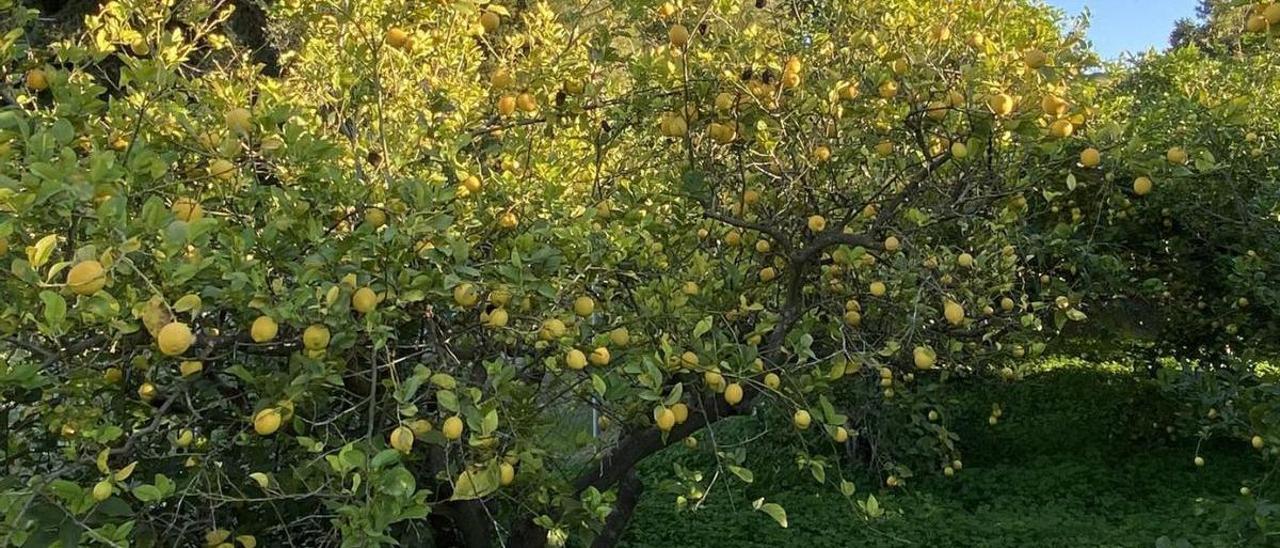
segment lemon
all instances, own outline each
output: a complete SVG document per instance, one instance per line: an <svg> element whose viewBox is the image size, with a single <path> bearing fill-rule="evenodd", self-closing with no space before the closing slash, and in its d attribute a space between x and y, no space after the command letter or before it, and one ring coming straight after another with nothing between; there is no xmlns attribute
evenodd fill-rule
<svg viewBox="0 0 1280 548"><path fill-rule="evenodd" d="M837 427L833 436L833 440L838 443L844 443L849 439L849 434L847 430L843 427Z"/></svg>
<svg viewBox="0 0 1280 548"><path fill-rule="evenodd" d="M967 268L971 268L974 263L974 259L972 255L966 252L960 254L957 258L957 264L962 267Z"/></svg>
<svg viewBox="0 0 1280 548"><path fill-rule="evenodd" d="M174 202L171 207L171 211L177 219L186 222L191 222L203 218L203 211L201 205L193 199L187 198L180 198Z"/></svg>
<svg viewBox="0 0 1280 548"><path fill-rule="evenodd" d="M181 448L188 447L194 440L194 432L189 429L182 429L176 437L175 440L175 445Z"/></svg>
<svg viewBox="0 0 1280 548"><path fill-rule="evenodd" d="M609 340L614 346L623 347L629 345L630 339L630 335L629 330L625 327L619 327L609 332Z"/></svg>
<svg viewBox="0 0 1280 548"><path fill-rule="evenodd" d="M533 95L526 92L527 93L522 93L517 96L516 101L517 107L524 112L533 112L538 109L538 105L537 101Z"/></svg>
<svg viewBox="0 0 1280 548"><path fill-rule="evenodd" d="M575 370L579 370L584 369L587 364L587 357L581 350L575 349L571 349L567 352L565 360L568 368Z"/></svg>
<svg viewBox="0 0 1280 548"><path fill-rule="evenodd" d="M611 357L608 349L602 346L594 349L591 353L588 358L591 363L598 366L604 366L609 364Z"/></svg>
<svg viewBox="0 0 1280 548"><path fill-rule="evenodd" d="M595 302L588 296L578 296L573 303L573 310L576 315L583 317L589 316L595 311Z"/></svg>
<svg viewBox="0 0 1280 548"><path fill-rule="evenodd" d="M1150 178L1143 176L1135 179L1133 183L1133 192L1139 196L1144 196L1149 193L1150 193L1153 188L1153 183Z"/></svg>
<svg viewBox="0 0 1280 548"><path fill-rule="evenodd" d="M692 368L698 366L701 358L695 353L690 351L686 351L681 354L680 361L682 365L687 368Z"/></svg>
<svg viewBox="0 0 1280 548"><path fill-rule="evenodd" d="M1069 105L1066 101L1052 94L1048 94L1042 99L1041 104L1042 109L1047 116L1059 117L1067 112Z"/></svg>
<svg viewBox="0 0 1280 548"><path fill-rule="evenodd" d="M954 301L950 300L946 300L944 304L944 316L947 321L953 325L959 325L963 322L965 315L963 307Z"/></svg>
<svg viewBox="0 0 1280 548"><path fill-rule="evenodd" d="M1253 448L1257 449L1261 449L1264 447L1265 443L1264 439L1258 435L1254 435L1251 439L1251 444Z"/></svg>
<svg viewBox="0 0 1280 548"><path fill-rule="evenodd" d="M330 341L330 332L327 326L320 324L312 324L305 329L303 335L303 342L305 349L314 351L326 349Z"/></svg>
<svg viewBox="0 0 1280 548"><path fill-rule="evenodd" d="M187 351L194 341L194 337L189 327L185 323L179 322L171 322L160 329L156 337L157 344L161 352L168 356L175 356L180 355Z"/></svg>
<svg viewBox="0 0 1280 548"><path fill-rule="evenodd" d="M256 413L252 420L254 429L257 434L264 436L268 436L274 434L280 427L282 423L282 416L280 412L277 408L272 407L263 409Z"/></svg>
<svg viewBox="0 0 1280 548"><path fill-rule="evenodd" d="M806 410L801 409L796 411L793 416L793 425L800 430L805 430L809 428L812 419L810 413Z"/></svg>
<svg viewBox="0 0 1280 548"><path fill-rule="evenodd" d="M492 328L501 328L506 326L509 321L509 314L505 308L496 308L489 312L482 318L486 326Z"/></svg>
<svg viewBox="0 0 1280 548"><path fill-rule="evenodd" d="M231 132L242 134L248 134L252 128L252 115L247 109L241 108L234 108L225 113L224 118L226 125Z"/></svg>
<svg viewBox="0 0 1280 548"><path fill-rule="evenodd" d="M766 267L761 269L759 273L759 277L760 281L766 283L771 281L777 277L777 270L773 267Z"/></svg>
<svg viewBox="0 0 1280 548"><path fill-rule="evenodd" d="M886 285L882 282L878 281L874 281L869 286L869 292L874 296L878 297L882 296L886 293L887 289Z"/></svg>
<svg viewBox="0 0 1280 548"><path fill-rule="evenodd" d="M517 215L511 211L506 211L499 216L498 223L501 228L509 230L516 228L519 222Z"/></svg>
<svg viewBox="0 0 1280 548"><path fill-rule="evenodd" d="M1023 60L1027 67L1033 69L1038 69L1044 66L1048 60L1047 54L1039 49L1031 48L1023 52Z"/></svg>
<svg viewBox="0 0 1280 548"><path fill-rule="evenodd" d="M222 180L231 180L236 175L236 166L228 160L222 158L218 158L210 162L207 169L209 175Z"/></svg>
<svg viewBox="0 0 1280 548"><path fill-rule="evenodd" d="M1051 124L1049 132L1052 137L1060 139L1070 137L1074 132L1074 126L1068 119L1059 119Z"/></svg>
<svg viewBox="0 0 1280 548"><path fill-rule="evenodd" d="M812 215L807 220L807 226L810 231L815 232L820 232L826 229L826 221L824 217L820 215Z"/></svg>
<svg viewBox="0 0 1280 548"><path fill-rule="evenodd" d="M514 113L517 107L516 101L516 97L511 95L503 95L498 99L497 106L500 116L507 117Z"/></svg>
<svg viewBox="0 0 1280 548"><path fill-rule="evenodd" d="M515 81L509 70L502 68L498 68L491 73L490 78L490 85L496 90L500 90L508 88L514 85Z"/></svg>
<svg viewBox="0 0 1280 548"><path fill-rule="evenodd" d="M564 336L567 330L567 328L563 321L556 318L551 318L544 321L539 332L539 337L544 340L550 341Z"/></svg>
<svg viewBox="0 0 1280 548"><path fill-rule="evenodd" d="M31 91L43 91L49 87L48 77L45 71L41 69L31 69L26 73L25 80L25 84Z"/></svg>
<svg viewBox="0 0 1280 548"><path fill-rule="evenodd" d="M913 351L913 363L917 369L925 370L932 369L936 361L936 354L934 350L928 347L922 346L917 346Z"/></svg>
<svg viewBox="0 0 1280 548"><path fill-rule="evenodd" d="M951 155L957 159L964 159L968 157L969 153L968 147L964 143L956 142L951 145Z"/></svg>
<svg viewBox="0 0 1280 548"><path fill-rule="evenodd" d="M773 390L777 390L780 385L780 378L777 374L773 373L767 373L764 378L764 384L769 388Z"/></svg>
<svg viewBox="0 0 1280 548"><path fill-rule="evenodd" d="M654 420L657 427L664 432L669 432L674 426L676 422L674 414L672 410L664 406L658 408L654 414Z"/></svg>
<svg viewBox="0 0 1280 548"><path fill-rule="evenodd" d="M486 11L481 14L479 21L485 32L494 32L499 28L501 21L499 14L492 11Z"/></svg>
<svg viewBox="0 0 1280 548"><path fill-rule="evenodd" d="M1008 94L1000 93L989 97L987 101L988 108L997 116L1002 117L1010 115L1014 109L1014 98Z"/></svg>
<svg viewBox="0 0 1280 548"><path fill-rule="evenodd" d="M449 440L456 440L461 437L464 429L464 424L462 419L456 416L450 416L444 422L441 431L445 438Z"/></svg>
<svg viewBox="0 0 1280 548"><path fill-rule="evenodd" d="M513 465L503 461L499 466L500 485L505 486L510 485L515 480L515 470Z"/></svg>
<svg viewBox="0 0 1280 548"><path fill-rule="evenodd" d="M255 319L251 325L250 331L251 339L258 343L264 343L272 340L278 335L278 324L274 319L266 315L262 315Z"/></svg>
<svg viewBox="0 0 1280 548"><path fill-rule="evenodd" d="M390 46L396 48L402 48L409 42L409 36L407 32L399 28L392 27L385 33L385 42Z"/></svg>
<svg viewBox="0 0 1280 548"><path fill-rule="evenodd" d="M861 313L856 310L848 310L844 313L843 318L846 324L851 327L858 327L861 322Z"/></svg>
<svg viewBox="0 0 1280 548"><path fill-rule="evenodd" d="M476 289L472 284L463 282L454 287L453 292L453 296L455 303L462 307L467 308L475 305L478 300L478 295Z"/></svg>
<svg viewBox="0 0 1280 548"><path fill-rule="evenodd" d="M671 45L677 48L684 48L687 44L690 38L689 30L683 24L675 24L669 28L668 37Z"/></svg>
<svg viewBox="0 0 1280 548"><path fill-rule="evenodd" d="M736 405L743 400L743 389L741 385L737 383L730 383L725 388L723 396L726 402L730 405Z"/></svg>
<svg viewBox="0 0 1280 548"><path fill-rule="evenodd" d="M375 230L385 225L387 221L387 217L386 213L382 208L376 207L370 207L365 209L364 214L364 219L365 223Z"/></svg>
<svg viewBox="0 0 1280 548"><path fill-rule="evenodd" d="M831 151L829 147L824 145L820 145L814 149L812 154L815 161L819 163L827 163L831 158Z"/></svg>
<svg viewBox="0 0 1280 548"><path fill-rule="evenodd" d="M353 293L351 300L351 305L353 309L362 314L366 314L373 311L376 307L378 300L377 294L370 287L362 287Z"/></svg>
<svg viewBox="0 0 1280 548"><path fill-rule="evenodd" d="M1186 150L1180 147L1171 147L1166 154L1166 158L1171 164L1180 165L1185 165L1188 160L1188 154Z"/></svg>
<svg viewBox="0 0 1280 548"><path fill-rule="evenodd" d="M67 272L66 284L71 291L79 295L91 295L99 291L105 286L106 280L105 272L101 263L95 260L81 261Z"/></svg>
<svg viewBox="0 0 1280 548"><path fill-rule="evenodd" d="M1093 168L1100 165L1101 159L1100 151L1095 148L1088 148L1080 153L1080 164L1086 168Z"/></svg>
<svg viewBox="0 0 1280 548"><path fill-rule="evenodd" d="M687 421L689 414L689 407L683 402L678 402L673 405L670 408L674 416L675 422L677 424L682 424Z"/></svg>
<svg viewBox="0 0 1280 548"><path fill-rule="evenodd" d="M408 426L400 425L389 434L389 445L400 453L407 454L411 452L415 437L414 433Z"/></svg>

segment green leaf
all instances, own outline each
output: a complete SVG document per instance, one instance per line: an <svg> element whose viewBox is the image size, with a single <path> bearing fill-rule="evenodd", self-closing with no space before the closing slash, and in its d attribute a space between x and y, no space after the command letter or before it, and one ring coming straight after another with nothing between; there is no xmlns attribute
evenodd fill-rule
<svg viewBox="0 0 1280 548"><path fill-rule="evenodd" d="M136 486L132 491L133 495L141 502L152 502L160 500L163 496L159 488L153 485L147 484Z"/></svg>
<svg viewBox="0 0 1280 548"><path fill-rule="evenodd" d="M54 292L47 290L43 290L38 296L44 304L44 317L47 324L56 331L60 332L62 324L66 316L67 304L64 298L60 295Z"/></svg>
<svg viewBox="0 0 1280 548"><path fill-rule="evenodd" d="M752 471L746 468L740 467L741 466L727 465L728 470L744 482L747 483L752 483L754 480L754 476Z"/></svg>
<svg viewBox="0 0 1280 548"><path fill-rule="evenodd" d="M436 398L439 405L449 411L455 413L459 412L460 407L459 402L455 393L449 390L441 390L436 393Z"/></svg>
<svg viewBox="0 0 1280 548"><path fill-rule="evenodd" d="M693 337L698 338L710 331L713 323L713 319L711 316L707 316L697 323L693 332Z"/></svg>
<svg viewBox="0 0 1280 548"><path fill-rule="evenodd" d="M451 500L472 500L484 497L496 491L500 484L499 468L495 461L491 461L484 467L462 472L455 483L454 490Z"/></svg>
<svg viewBox="0 0 1280 548"><path fill-rule="evenodd" d="M496 431L499 425L499 416L496 409L490 409L485 415L481 423L481 435L487 436Z"/></svg>
<svg viewBox="0 0 1280 548"><path fill-rule="evenodd" d="M840 484L840 491L843 495L847 497L852 496L855 492L855 484L847 480L842 480Z"/></svg>
<svg viewBox="0 0 1280 548"><path fill-rule="evenodd" d="M765 513L775 520L781 527L786 528L789 526L785 509L780 505L776 503L764 503L762 499L758 499L753 505L757 510Z"/></svg>

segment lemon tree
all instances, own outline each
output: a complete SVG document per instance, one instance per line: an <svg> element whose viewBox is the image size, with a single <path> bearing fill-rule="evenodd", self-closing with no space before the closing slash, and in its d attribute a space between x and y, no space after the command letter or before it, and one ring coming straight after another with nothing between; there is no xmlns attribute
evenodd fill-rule
<svg viewBox="0 0 1280 548"><path fill-rule="evenodd" d="M634 465L677 440L715 456L715 470L677 470L672 479L688 506L753 482L744 447L720 446L706 426L749 412L773 417L820 488L847 496L851 514L879 515L875 495L861 493L842 461L880 445L862 464L880 479L861 490L901 487L921 472L954 475L964 467L942 395L947 378L996 372L1013 381L1017 359L1041 354L1055 331L1087 317L1076 237L1046 238L1045 217L1160 196L1168 184L1146 147L1118 151L1104 81L1084 74L1097 63L1076 27L1064 32L1058 15L1033 2L666 2L280 1L271 3L110 1L63 33L47 28L22 3L0 0L8 16L0 49L7 76L0 119L1 352L5 357L5 543L277 545L316 539L341 544L607 545L616 539L639 495ZM751 508L786 527L786 509L765 497ZM1098 193L1063 196L1096 177ZM1204 157L1196 143L1185 143L1186 163Z"/></svg>

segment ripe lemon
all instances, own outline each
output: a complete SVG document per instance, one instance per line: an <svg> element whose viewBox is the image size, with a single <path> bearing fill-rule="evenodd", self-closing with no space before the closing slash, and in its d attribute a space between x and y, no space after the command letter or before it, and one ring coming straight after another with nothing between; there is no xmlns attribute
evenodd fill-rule
<svg viewBox="0 0 1280 548"><path fill-rule="evenodd" d="M1014 98L1008 94L1000 93L989 97L987 101L988 108L998 117L1002 117L1010 115L1014 109Z"/></svg>
<svg viewBox="0 0 1280 548"><path fill-rule="evenodd" d="M156 341L160 351L167 356L175 356L180 355L187 351L194 341L194 337L188 325L181 322L171 322L160 329L156 337Z"/></svg>
<svg viewBox="0 0 1280 548"><path fill-rule="evenodd" d="M250 132L252 128L252 115L247 109L241 108L234 108L225 113L224 118L226 125L233 133L246 134Z"/></svg>
<svg viewBox="0 0 1280 548"><path fill-rule="evenodd" d="M505 308L497 308L487 313L487 314L484 320L485 325L491 328L501 328L506 326L509 321L509 314Z"/></svg>
<svg viewBox="0 0 1280 548"><path fill-rule="evenodd" d="M503 95L498 99L497 106L500 115L504 117L511 116L515 111L517 107L516 101L516 97L511 95Z"/></svg>
<svg viewBox="0 0 1280 548"><path fill-rule="evenodd" d="M974 259L972 255L966 252L960 254L957 258L957 264L962 267L967 268L971 268L974 263Z"/></svg>
<svg viewBox="0 0 1280 548"><path fill-rule="evenodd" d="M419 418L408 423L408 426L416 438L420 438L424 436L433 429L431 422L425 419Z"/></svg>
<svg viewBox="0 0 1280 548"><path fill-rule="evenodd" d="M743 398L743 389L741 385L737 383L730 383L725 388L724 394L723 396L726 402L730 405L737 405Z"/></svg>
<svg viewBox="0 0 1280 548"><path fill-rule="evenodd" d="M773 267L766 267L761 269L759 273L759 278L761 282L767 282L771 281L777 277L777 270Z"/></svg>
<svg viewBox="0 0 1280 548"><path fill-rule="evenodd" d="M570 349L566 355L566 366L574 370L583 370L587 364L587 357L581 350L575 349Z"/></svg>
<svg viewBox="0 0 1280 548"><path fill-rule="evenodd" d="M629 330L625 327L619 327L609 332L609 339L612 344L619 347L624 347L628 345L630 341L630 337Z"/></svg>
<svg viewBox="0 0 1280 548"><path fill-rule="evenodd" d="M611 359L609 351L606 347L601 346L594 349L591 353L588 358L591 363L597 366L604 366L609 364Z"/></svg>
<svg viewBox="0 0 1280 548"><path fill-rule="evenodd" d="M856 310L847 310L843 316L844 322L851 327L858 327L861 323L861 313Z"/></svg>
<svg viewBox="0 0 1280 548"><path fill-rule="evenodd" d="M675 426L675 416L672 410L666 407L659 407L654 414L654 420L657 427L664 432L668 432Z"/></svg>
<svg viewBox="0 0 1280 548"><path fill-rule="evenodd" d="M272 340L278 335L278 325L276 321L269 316L263 315L255 319L251 326L250 333L252 340L258 343L264 343Z"/></svg>
<svg viewBox="0 0 1280 548"><path fill-rule="evenodd" d="M529 113L534 112L538 109L538 104L536 98L531 94L526 92L518 95L516 99L516 105L521 111Z"/></svg>
<svg viewBox="0 0 1280 548"><path fill-rule="evenodd" d="M465 190L470 193L475 193L479 192L482 186L482 181L477 175L471 175L462 181L462 185Z"/></svg>
<svg viewBox="0 0 1280 548"><path fill-rule="evenodd" d="M669 28L668 35L669 40L672 46L676 48L683 48L687 45L690 38L689 30L683 24L675 24Z"/></svg>
<svg viewBox="0 0 1280 548"><path fill-rule="evenodd" d="M462 307L467 308L475 305L478 300L478 295L476 289L472 284L464 282L454 287L453 292L453 296L455 303Z"/></svg>
<svg viewBox="0 0 1280 548"><path fill-rule="evenodd" d="M370 287L362 287L354 292L351 298L351 305L353 309L362 314L366 314L373 311L376 307L378 300L377 294Z"/></svg>
<svg viewBox="0 0 1280 548"><path fill-rule="evenodd" d="M726 233L724 240L726 245L733 247L740 245L741 241L741 234L735 230Z"/></svg>
<svg viewBox="0 0 1280 548"><path fill-rule="evenodd" d="M670 408L674 416L675 422L677 424L682 424L687 421L689 414L689 407L683 402L678 402L673 405Z"/></svg>
<svg viewBox="0 0 1280 548"><path fill-rule="evenodd" d="M556 318L551 318L544 321L539 332L539 337L543 340L550 341L564 336L566 332L567 328L563 321Z"/></svg>
<svg viewBox="0 0 1280 548"><path fill-rule="evenodd" d="M1166 154L1166 158L1171 164L1178 165L1185 165L1188 160L1188 154L1186 150L1180 147L1171 147Z"/></svg>
<svg viewBox="0 0 1280 548"><path fill-rule="evenodd" d="M501 21L499 14L492 11L486 11L481 14L479 21L485 32L495 32L499 28Z"/></svg>
<svg viewBox="0 0 1280 548"><path fill-rule="evenodd" d="M815 232L820 232L826 229L826 221L824 217L820 215L812 215L807 220L807 226L810 231Z"/></svg>
<svg viewBox="0 0 1280 548"><path fill-rule="evenodd" d="M1275 24L1280 23L1280 3L1273 2L1264 9L1261 14L1269 24Z"/></svg>
<svg viewBox="0 0 1280 548"><path fill-rule="evenodd" d="M104 269L100 262L93 260L87 260L77 264L68 271L66 279L67 287L74 293L81 295L91 295L99 291L105 286L106 278Z"/></svg>
<svg viewBox="0 0 1280 548"><path fill-rule="evenodd" d="M830 148L824 145L820 145L813 150L813 159L819 163L827 163L831 158L831 152Z"/></svg>
<svg viewBox="0 0 1280 548"><path fill-rule="evenodd" d="M887 289L886 285L882 282L878 281L874 281L869 286L869 292L874 296L878 297L882 296L886 293Z"/></svg>
<svg viewBox="0 0 1280 548"><path fill-rule="evenodd" d="M1081 152L1080 157L1080 164L1086 168L1093 168L1100 165L1101 159L1100 151L1091 147Z"/></svg>
<svg viewBox="0 0 1280 548"><path fill-rule="evenodd" d="M509 70L502 68L498 68L491 73L490 78L490 86L496 90L502 90L514 85L515 81Z"/></svg>
<svg viewBox="0 0 1280 548"><path fill-rule="evenodd" d="M965 315L963 307L954 301L948 300L944 304L944 316L947 321L953 325L959 325L963 322Z"/></svg>
<svg viewBox="0 0 1280 548"><path fill-rule="evenodd" d="M958 142L951 144L951 153L954 158L964 160L969 154L968 146L963 143Z"/></svg>
<svg viewBox="0 0 1280 548"><path fill-rule="evenodd" d="M514 466L506 462L502 462L499 466L500 476L500 485L505 486L510 485L515 480L515 471Z"/></svg>
<svg viewBox="0 0 1280 548"><path fill-rule="evenodd" d="M1261 449L1265 446L1265 441L1262 437L1258 435L1254 435L1251 439L1251 444L1253 448L1257 449Z"/></svg>
<svg viewBox="0 0 1280 548"><path fill-rule="evenodd" d="M1041 103L1042 109L1046 115L1054 117L1060 117L1068 111L1069 104L1064 100L1057 96L1052 94L1048 94L1042 99Z"/></svg>
<svg viewBox="0 0 1280 548"><path fill-rule="evenodd" d="M228 160L222 158L218 158L210 162L207 169L208 175L225 181L233 179L236 174L236 166Z"/></svg>
<svg viewBox="0 0 1280 548"><path fill-rule="evenodd" d="M303 341L304 347L308 350L316 351L326 349L330 341L330 332L327 326L320 324L312 324L305 329L303 335Z"/></svg>
<svg viewBox="0 0 1280 548"><path fill-rule="evenodd" d="M365 223L375 230L385 225L387 221L387 216L385 211L379 207L371 207L364 210L364 219Z"/></svg>
<svg viewBox="0 0 1280 548"><path fill-rule="evenodd" d="M171 207L171 211L177 219L186 222L191 222L203 218L203 211L201 205L197 202L189 198L180 198L174 202Z"/></svg>
<svg viewBox="0 0 1280 548"><path fill-rule="evenodd" d="M389 434L389 445L400 453L407 454L411 452L415 437L413 431L408 427L404 425L400 425Z"/></svg>
<svg viewBox="0 0 1280 548"><path fill-rule="evenodd" d="M392 47L397 48L403 48L408 43L409 37L408 33L401 29L393 27L386 32L385 38L385 42Z"/></svg>
<svg viewBox="0 0 1280 548"><path fill-rule="evenodd" d="M844 443L848 440L849 436L848 432L843 426L837 427L833 436L833 440L838 443Z"/></svg>
<svg viewBox="0 0 1280 548"><path fill-rule="evenodd" d="M1258 33L1265 32L1268 26L1268 18L1264 15L1255 15L1248 18L1246 22L1246 30L1249 32Z"/></svg>
<svg viewBox="0 0 1280 548"><path fill-rule="evenodd" d="M47 74L43 69L31 69L26 73L25 80L25 84L27 88L33 91L43 91L49 87L49 82Z"/></svg>
<svg viewBox="0 0 1280 548"><path fill-rule="evenodd" d="M256 414L253 419L253 425L255 432L260 435L267 436L274 434L280 427L282 423L282 416L280 412L277 408L272 407L263 409Z"/></svg>
<svg viewBox="0 0 1280 548"><path fill-rule="evenodd" d="M514 212L508 211L503 213L499 216L498 223L501 228L508 230L514 229L518 226L519 222L517 215Z"/></svg>
<svg viewBox="0 0 1280 548"><path fill-rule="evenodd" d="M1074 132L1074 126L1068 119L1059 119L1052 123L1049 129L1050 134L1052 137L1060 139L1070 137Z"/></svg>
<svg viewBox="0 0 1280 548"><path fill-rule="evenodd" d="M811 423L811 414L806 410L801 409L796 411L793 416L793 424L797 429L804 430L808 429Z"/></svg>
<svg viewBox="0 0 1280 548"><path fill-rule="evenodd" d="M464 429L464 424L462 419L456 416L450 416L444 422L441 431L445 438L449 440L456 440L461 437Z"/></svg>
<svg viewBox="0 0 1280 548"><path fill-rule="evenodd" d="M777 374L773 373L767 373L764 378L764 384L769 388L773 390L777 390L780 385L780 378Z"/></svg>
<svg viewBox="0 0 1280 548"><path fill-rule="evenodd" d="M897 82L891 80L887 80L878 87L878 95L884 99L890 99L897 95L899 88Z"/></svg>
<svg viewBox="0 0 1280 548"><path fill-rule="evenodd" d="M1047 53L1035 48L1024 50L1023 55L1023 60L1027 67L1033 69L1038 69L1044 66L1048 60Z"/></svg>
<svg viewBox="0 0 1280 548"><path fill-rule="evenodd" d="M771 245L769 241L765 239L761 239L756 241L755 247L756 251L760 253L768 253L771 249Z"/></svg>
<svg viewBox="0 0 1280 548"><path fill-rule="evenodd" d="M1149 193L1150 193L1153 188L1153 183L1150 178L1143 176L1135 179L1133 186L1133 192L1139 196L1144 196Z"/></svg>
<svg viewBox="0 0 1280 548"><path fill-rule="evenodd" d="M680 355L680 359L681 365L686 368L693 368L700 364L700 359L698 355L691 351L686 351Z"/></svg>
<svg viewBox="0 0 1280 548"><path fill-rule="evenodd" d="M921 346L917 346L913 351L913 363L917 369L926 370L930 369L934 366L936 359L936 353L932 348Z"/></svg>
<svg viewBox="0 0 1280 548"><path fill-rule="evenodd" d="M595 304L593 300L588 296L578 296L573 303L573 310L575 314L581 317L585 317L590 315L594 312Z"/></svg>

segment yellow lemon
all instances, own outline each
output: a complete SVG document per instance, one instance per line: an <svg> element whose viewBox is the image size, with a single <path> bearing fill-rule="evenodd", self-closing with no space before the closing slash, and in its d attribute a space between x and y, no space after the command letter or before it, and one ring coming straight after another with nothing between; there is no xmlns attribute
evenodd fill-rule
<svg viewBox="0 0 1280 548"><path fill-rule="evenodd" d="M49 83L47 73L41 69L30 69L25 76L25 84L27 88L33 91L43 91L49 87Z"/></svg>
<svg viewBox="0 0 1280 548"><path fill-rule="evenodd" d="M820 215L812 215L807 220L807 226L811 232L820 232L826 229L826 221L824 217Z"/></svg>
<svg viewBox="0 0 1280 548"><path fill-rule="evenodd" d="M1143 196L1151 192L1153 188L1153 183L1150 178L1143 176L1135 179L1133 186L1133 192L1139 196Z"/></svg>
<svg viewBox="0 0 1280 548"><path fill-rule="evenodd" d="M675 24L669 28L668 37L671 45L677 48L684 48L687 44L690 38L690 32L683 24Z"/></svg>
<svg viewBox="0 0 1280 548"><path fill-rule="evenodd" d="M588 363L586 355L581 350L575 349L571 349L567 352L565 360L568 368L575 370L582 370Z"/></svg>
<svg viewBox="0 0 1280 548"><path fill-rule="evenodd" d="M988 108L997 116L1002 117L1007 116L1013 112L1014 108L1014 98L1008 94L1000 93L989 97L987 101Z"/></svg>
<svg viewBox="0 0 1280 548"><path fill-rule="evenodd" d="M730 383L725 388L724 394L723 396L726 402L730 405L737 405L743 398L743 389L741 385L737 383Z"/></svg>
<svg viewBox="0 0 1280 548"><path fill-rule="evenodd" d="M203 218L203 211L201 205L193 199L187 198L180 198L174 202L171 207L171 211L177 219L186 222L191 222Z"/></svg>
<svg viewBox="0 0 1280 548"><path fill-rule="evenodd" d="M1188 154L1186 150L1180 147L1171 147L1166 154L1166 158L1171 164L1180 165L1185 165L1188 160Z"/></svg>
<svg viewBox="0 0 1280 548"><path fill-rule="evenodd" d="M1080 162L1083 167L1090 168L1098 167L1101 161L1101 155L1098 149L1090 147L1081 152L1080 157Z"/></svg>
<svg viewBox="0 0 1280 548"><path fill-rule="evenodd" d="M415 437L414 433L408 426L400 425L389 434L389 445L400 453L407 454L411 452Z"/></svg>
<svg viewBox="0 0 1280 548"><path fill-rule="evenodd" d="M203 368L202 362L198 361L182 361L179 365L179 370L182 377L189 377L202 372Z"/></svg>
<svg viewBox="0 0 1280 548"><path fill-rule="evenodd" d="M385 35L385 42L392 47L397 48L402 48L409 42L409 36L407 32L401 29L393 27L388 30Z"/></svg>
<svg viewBox="0 0 1280 548"><path fill-rule="evenodd" d="M376 307L378 300L377 294L370 287L362 287L354 292L351 298L351 307L359 313L366 314L373 311Z"/></svg>
<svg viewBox="0 0 1280 548"><path fill-rule="evenodd" d="M226 112L224 116L226 126L234 133L246 134L250 132L252 128L252 123L251 114L247 109L241 108L235 108Z"/></svg>
<svg viewBox="0 0 1280 548"><path fill-rule="evenodd" d="M676 423L675 416L672 410L666 407L659 407L654 414L654 420L656 425L661 431L666 432L670 431Z"/></svg>
<svg viewBox="0 0 1280 548"><path fill-rule="evenodd" d="M280 412L277 408L272 407L263 409L256 414L253 419L253 425L255 432L260 435L267 436L274 434L280 427L282 423L282 416Z"/></svg>
<svg viewBox="0 0 1280 548"><path fill-rule="evenodd" d="M462 419L456 416L450 416L444 422L441 431L445 438L449 440L456 440L461 437L464 429L464 424Z"/></svg>
<svg viewBox="0 0 1280 548"><path fill-rule="evenodd" d="M598 347L593 350L589 356L589 361L593 364L599 366L609 365L611 357L609 351L606 347Z"/></svg>
<svg viewBox="0 0 1280 548"><path fill-rule="evenodd" d="M104 479L96 484L92 490L92 497L95 502L101 502L110 497L113 493L113 486L110 480Z"/></svg>
<svg viewBox="0 0 1280 548"><path fill-rule="evenodd" d="M510 485L515 480L515 470L513 465L503 461L499 466L500 476L500 485L505 486Z"/></svg>
<svg viewBox="0 0 1280 548"><path fill-rule="evenodd" d="M923 370L931 369L934 365L936 360L936 352L929 347L919 346L913 350L913 361L916 368Z"/></svg>
<svg viewBox="0 0 1280 548"><path fill-rule="evenodd" d="M475 305L478 300L478 295L476 289L472 284L463 282L454 287L453 292L453 297L456 304L465 308L468 308Z"/></svg>
<svg viewBox="0 0 1280 548"><path fill-rule="evenodd" d="M194 337L188 325L181 322L171 322L160 329L156 337L157 345L162 353L169 356L175 356L180 355L187 351L194 341Z"/></svg>
<svg viewBox="0 0 1280 548"><path fill-rule="evenodd" d="M79 295L91 295L99 291L105 286L106 280L105 272L101 263L95 260L81 261L67 272L66 284L71 291Z"/></svg>
<svg viewBox="0 0 1280 548"><path fill-rule="evenodd" d="M258 343L264 343L272 340L278 335L278 325L276 321L269 316L263 315L255 319L250 328L250 333L252 340Z"/></svg>
<svg viewBox="0 0 1280 548"><path fill-rule="evenodd" d="M887 289L886 285L882 282L878 281L874 281L869 286L869 292L874 296L878 297L882 296L886 293Z"/></svg>
<svg viewBox="0 0 1280 548"><path fill-rule="evenodd" d="M689 414L689 407L683 402L678 402L673 405L670 408L674 416L675 422L677 424L682 424L687 421Z"/></svg>
<svg viewBox="0 0 1280 548"><path fill-rule="evenodd" d="M326 349L330 341L330 332L327 326L320 324L312 324L305 329L303 335L303 342L305 349L314 351Z"/></svg>
<svg viewBox="0 0 1280 548"><path fill-rule="evenodd" d="M589 316L594 312L595 306L595 302L588 296L578 296L573 303L573 310L575 314L581 317Z"/></svg>
<svg viewBox="0 0 1280 548"><path fill-rule="evenodd" d="M809 428L812 419L810 413L806 410L801 409L796 411L793 416L793 425L800 430L805 430Z"/></svg>
<svg viewBox="0 0 1280 548"><path fill-rule="evenodd" d="M963 322L965 315L963 307L957 302L950 300L946 300L944 304L944 316L947 321L953 325L959 325Z"/></svg>

